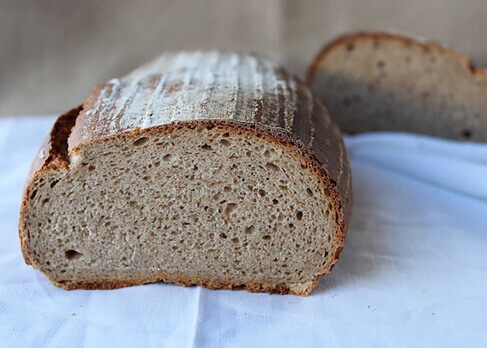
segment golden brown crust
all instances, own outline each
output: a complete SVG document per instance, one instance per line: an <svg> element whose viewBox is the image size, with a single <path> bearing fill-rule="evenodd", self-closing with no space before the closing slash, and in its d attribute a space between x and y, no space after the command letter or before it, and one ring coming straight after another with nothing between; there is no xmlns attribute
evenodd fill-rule
<svg viewBox="0 0 487 348"><path fill-rule="evenodd" d="M46 168L51 165L57 167L67 162L68 154L67 142L66 141L74 126L78 115L82 111L82 106L74 108L59 116L41 145L39 150L34 159L29 172L29 178L43 168Z"/></svg>
<svg viewBox="0 0 487 348"><path fill-rule="evenodd" d="M473 64L472 60L469 56L454 50L446 48L438 44L429 42L422 42L416 39L396 34L384 32L358 32L356 33L347 34L337 38L323 47L312 61L308 69L306 76L306 85L311 86L320 66L327 58L331 51L344 45L351 44L358 41L389 40L398 41L402 42L406 45L413 45L418 46L427 51L434 51L440 54L448 55L456 59L469 69L472 73L475 76L483 78L487 77L487 72L484 68L477 67Z"/></svg>

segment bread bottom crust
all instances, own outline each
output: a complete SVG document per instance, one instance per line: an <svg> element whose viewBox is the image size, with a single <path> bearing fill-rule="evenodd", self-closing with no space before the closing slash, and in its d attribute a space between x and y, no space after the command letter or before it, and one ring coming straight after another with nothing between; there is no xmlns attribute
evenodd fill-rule
<svg viewBox="0 0 487 348"><path fill-rule="evenodd" d="M318 276L308 282L302 283L279 284L261 283L239 283L230 281L220 280L210 281L189 279L168 274L161 272L160 274L138 279L124 280L103 280L91 282L89 281L58 281L49 279L54 285L66 290L74 290L78 289L89 290L105 290L116 289L131 286L162 282L169 283L173 283L183 287L194 286L201 286L210 289L243 290L253 293L262 292L266 292L270 294L291 294L301 296L305 296L309 295L319 282Z"/></svg>

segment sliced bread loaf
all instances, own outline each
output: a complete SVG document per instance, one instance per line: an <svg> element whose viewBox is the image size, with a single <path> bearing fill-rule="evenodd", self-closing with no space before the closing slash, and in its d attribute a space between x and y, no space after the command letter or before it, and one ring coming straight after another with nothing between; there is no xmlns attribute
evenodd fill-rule
<svg viewBox="0 0 487 348"><path fill-rule="evenodd" d="M35 159L24 193L19 226L22 249L26 262L44 273L54 284L67 289L107 289L159 281L188 285L306 295L316 286L319 276L328 274L338 259L343 246L351 206L350 169L339 129L329 118L323 106L313 98L309 90L267 60L250 56L210 52L167 55L127 76L96 87L84 105L59 117Z"/></svg>
<svg viewBox="0 0 487 348"><path fill-rule="evenodd" d="M433 44L426 43L405 37L384 33L359 33L342 37L325 46L312 63L307 73L307 83L326 106L331 116L345 132L353 133L372 131L404 131L460 140L487 141L487 75L485 70L474 67L470 59L464 55Z"/></svg>

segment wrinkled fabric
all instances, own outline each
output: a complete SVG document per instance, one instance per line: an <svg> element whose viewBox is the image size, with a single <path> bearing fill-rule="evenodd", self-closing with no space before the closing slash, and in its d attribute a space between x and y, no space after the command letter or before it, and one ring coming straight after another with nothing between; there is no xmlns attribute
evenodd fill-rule
<svg viewBox="0 0 487 348"><path fill-rule="evenodd" d="M143 346L204 347L261 346L296 347L317 346L336 347L487 346L487 145L452 142L420 136L395 133L369 134L346 137L346 143L352 165L354 204L352 217L342 258L329 276L323 279L309 297L251 294L243 291L209 290L198 287L185 288L163 283L106 291L65 291L53 286L42 274L25 265L20 252L17 225L21 194L30 164L44 136L54 121L53 117L0 119L0 346L115 346L120 347Z"/></svg>

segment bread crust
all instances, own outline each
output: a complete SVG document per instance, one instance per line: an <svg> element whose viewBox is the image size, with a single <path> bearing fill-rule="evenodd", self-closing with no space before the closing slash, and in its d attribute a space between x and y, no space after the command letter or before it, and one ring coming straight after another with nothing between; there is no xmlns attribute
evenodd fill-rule
<svg viewBox="0 0 487 348"><path fill-rule="evenodd" d="M479 78L487 78L487 71L480 67L476 67L470 57L464 54L454 50L446 48L436 43L430 42L423 42L417 39L411 38L406 36L384 32L374 32L362 31L360 32L352 33L343 35L326 44L322 48L312 61L308 68L306 75L306 85L311 86L321 64L333 50L345 45L360 41L387 40L399 41L407 45L414 45L422 48L427 51L433 51L440 54L448 55L456 59L472 72L472 75Z"/></svg>
<svg viewBox="0 0 487 348"><path fill-rule="evenodd" d="M280 295L291 294L301 296L306 296L310 294L319 281L317 276L313 281L306 284L304 288L298 284L279 284L257 283L234 283L226 281L216 281L208 282L197 280L180 278L182 277L161 272L156 276L128 281L115 280L111 281L89 282L67 281L59 282L55 280L50 280L53 284L65 290L74 290L78 289L89 290L109 290L132 286L142 285L160 282L171 283L184 287L197 286L201 286L209 289L244 290L254 293L263 292L271 294L282 294Z"/></svg>
<svg viewBox="0 0 487 348"><path fill-rule="evenodd" d="M99 97L104 85L97 87L82 107L76 108L60 116L44 142L33 164L24 190L19 223L19 231L21 246L25 261L41 271L45 271L41 263L36 260L29 243L26 213L33 203L33 191L38 181L53 171L69 171L69 158L86 147L115 140L133 141L142 136L154 134L161 135L168 134L178 129L204 127L208 128L219 127L230 133L244 133L251 137L261 137L295 154L307 165L323 184L333 202L336 213L335 218L338 226L336 248L333 258L322 271L321 275L327 275L338 260L343 247L351 211L351 175L348 159L338 127L331 122L323 106L313 98L307 88L297 82L297 99L293 117L293 128L278 127L257 121L263 119L262 108L253 111L254 122L242 122L238 117L223 119L206 119L178 120L145 128L133 127L128 130L118 129L114 133L99 132L93 127L92 118L104 116L91 114L87 111L93 108L93 104ZM192 279L185 279L178 275L170 275L163 272L147 278L137 278L125 280L107 280L94 282L66 281L50 280L56 285L66 289L108 289L164 281L186 286L193 285L200 285L208 288L243 289L253 292L264 292L285 294L308 295L318 282L318 275L311 281L304 284L274 284L236 283L219 280L208 282ZM312 124L316 133L315 138L308 142L311 146L305 145L305 133L314 133L309 129ZM280 70L281 78L289 84L290 78L285 71ZM266 101L256 101L257 105ZM43 153L48 155L39 156Z"/></svg>

